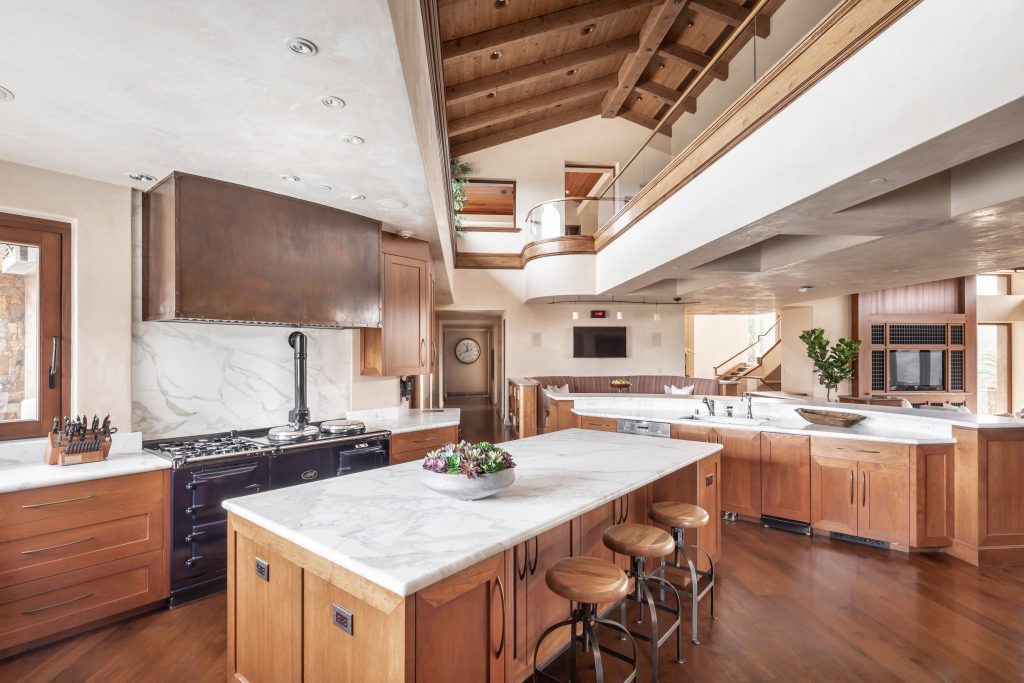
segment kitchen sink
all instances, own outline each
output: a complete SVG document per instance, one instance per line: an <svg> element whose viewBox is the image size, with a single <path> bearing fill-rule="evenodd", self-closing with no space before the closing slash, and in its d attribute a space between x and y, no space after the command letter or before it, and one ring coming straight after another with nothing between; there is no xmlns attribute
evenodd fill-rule
<svg viewBox="0 0 1024 683"><path fill-rule="evenodd" d="M769 419L749 418L738 416L717 416L692 415L688 416L682 416L677 419L720 424L727 424L749 426L760 426L768 423Z"/></svg>

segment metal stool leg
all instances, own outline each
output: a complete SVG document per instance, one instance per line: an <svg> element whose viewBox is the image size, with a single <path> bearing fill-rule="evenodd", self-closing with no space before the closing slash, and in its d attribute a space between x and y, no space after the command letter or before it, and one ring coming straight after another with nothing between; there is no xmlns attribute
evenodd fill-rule
<svg viewBox="0 0 1024 683"><path fill-rule="evenodd" d="M596 680L600 683L604 682L602 651L628 663L631 667L631 672L622 683L634 683L637 675L637 645L629 631L622 625L610 620L599 618L596 604L581 604L573 610L571 618L548 627L541 635L537 642L534 654L532 682L536 683L540 680L557 681L554 677L542 670L538 665L538 657L541 645L547 637L557 630L566 626L571 627L570 650L570 681L574 682L578 680L576 644L581 643L589 644L594 657ZM602 648L599 642L596 627L598 623L620 632L631 645L632 656L628 657L614 650ZM576 633L579 625L580 632Z"/></svg>

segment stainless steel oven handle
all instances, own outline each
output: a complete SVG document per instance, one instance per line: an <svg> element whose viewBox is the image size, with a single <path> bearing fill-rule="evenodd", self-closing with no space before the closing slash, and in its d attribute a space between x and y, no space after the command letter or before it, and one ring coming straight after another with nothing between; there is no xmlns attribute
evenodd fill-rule
<svg viewBox="0 0 1024 683"><path fill-rule="evenodd" d="M188 534L185 538L186 543L193 543L197 537L201 536L205 536L207 532L203 531L198 531Z"/></svg>
<svg viewBox="0 0 1024 683"><path fill-rule="evenodd" d="M185 560L185 565L190 568L194 566L197 561L203 559L203 555L194 555Z"/></svg>
<svg viewBox="0 0 1024 683"><path fill-rule="evenodd" d="M207 507L205 504L199 504L195 505L189 506L185 509L185 513L189 515L193 515L199 510L203 509Z"/></svg>

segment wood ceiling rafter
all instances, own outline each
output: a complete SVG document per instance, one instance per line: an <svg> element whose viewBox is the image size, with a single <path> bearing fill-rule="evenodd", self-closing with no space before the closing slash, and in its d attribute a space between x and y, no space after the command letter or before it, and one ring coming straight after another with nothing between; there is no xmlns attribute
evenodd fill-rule
<svg viewBox="0 0 1024 683"><path fill-rule="evenodd" d="M619 71L616 87L610 90L602 103L602 117L613 118L619 113L636 84L648 66L656 51L665 39L686 5L685 0L662 0L651 12L640 33L638 49L627 56Z"/></svg>
<svg viewBox="0 0 1024 683"><path fill-rule="evenodd" d="M712 58L708 55L678 44L664 44L657 50L660 56L673 60L694 71L699 71L705 68ZM712 69L712 73L717 79L724 80L728 78L728 62L721 61Z"/></svg>
<svg viewBox="0 0 1024 683"><path fill-rule="evenodd" d="M561 110L549 117L464 142L452 144L451 155L455 157L484 149L571 123L595 116L599 113L598 103L578 106L571 109Z"/></svg>
<svg viewBox="0 0 1024 683"><path fill-rule="evenodd" d="M707 15L734 28L742 23L749 13L744 7L729 0L691 0L690 4L694 10ZM755 36L763 38L768 36L769 22L760 22L755 20ZM757 25L763 23L763 28Z"/></svg>
<svg viewBox="0 0 1024 683"><path fill-rule="evenodd" d="M644 81L636 85L636 90L644 95L652 97L666 105L671 106L678 100L681 94L679 91L653 81ZM696 98L690 96L681 107L685 112L692 113L696 112Z"/></svg>

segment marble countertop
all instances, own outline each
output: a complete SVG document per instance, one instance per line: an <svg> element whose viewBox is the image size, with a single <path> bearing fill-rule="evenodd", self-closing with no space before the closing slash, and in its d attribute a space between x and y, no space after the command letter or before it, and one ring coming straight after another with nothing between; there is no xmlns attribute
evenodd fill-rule
<svg viewBox="0 0 1024 683"><path fill-rule="evenodd" d="M412 593L616 498L721 450L721 445L715 444L572 429L501 444L517 460L516 482L506 490L480 501L459 501L428 490L421 482L423 476L443 476L424 472L418 461L225 501L226 509L405 598Z"/></svg>
<svg viewBox="0 0 1024 683"><path fill-rule="evenodd" d="M459 426L461 417L459 409L452 408L439 410L410 410L408 414L395 417L378 417L374 416L362 418L365 422L368 430L377 429L387 429L394 434L398 434L442 427Z"/></svg>
<svg viewBox="0 0 1024 683"><path fill-rule="evenodd" d="M815 436L832 437L866 441L880 441L909 444L956 444L955 439L945 436L927 436L905 433L885 428L870 426L862 423L848 428L811 424L803 421L783 420L774 419L757 425L732 422L726 419L719 421L709 418L697 420L680 417L680 411L674 411L611 408L573 409L573 413L582 416L621 419L645 420L693 426L717 427L748 431L758 431Z"/></svg>
<svg viewBox="0 0 1024 683"><path fill-rule="evenodd" d="M44 464L44 439L36 439L0 444L0 493L25 490L166 469L171 468L171 462L165 458L141 452L141 434L135 433L114 436L110 455L104 461L67 466Z"/></svg>

